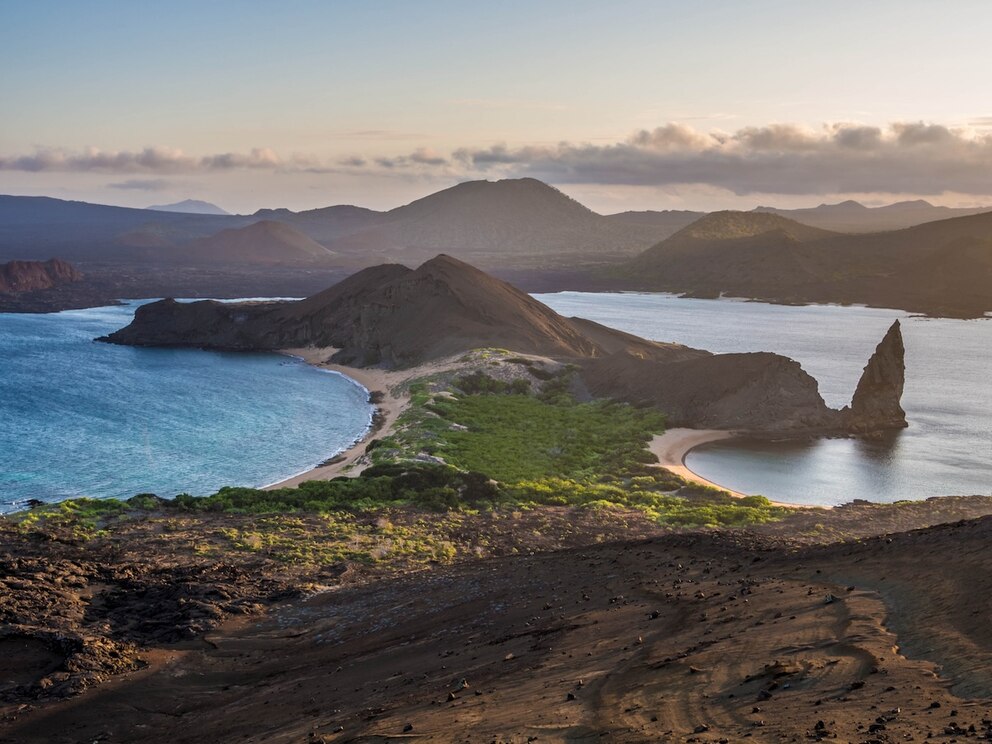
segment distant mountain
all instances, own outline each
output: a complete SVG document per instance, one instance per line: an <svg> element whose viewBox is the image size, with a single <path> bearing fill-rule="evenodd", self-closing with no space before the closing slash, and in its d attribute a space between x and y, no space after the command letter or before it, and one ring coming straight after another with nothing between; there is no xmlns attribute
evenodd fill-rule
<svg viewBox="0 0 992 744"><path fill-rule="evenodd" d="M172 212L194 214L221 215L229 215L232 214L214 204L199 200L188 199L171 204L150 206L145 209L156 211Z"/></svg>
<svg viewBox="0 0 992 744"><path fill-rule="evenodd" d="M173 255L191 261L242 265L249 264L286 264L329 263L334 256L330 251L294 227L278 221L263 220L241 228L229 228L209 237L201 238L173 251Z"/></svg>
<svg viewBox="0 0 992 744"><path fill-rule="evenodd" d="M806 242L827 237L832 233L828 231L773 214L750 212L728 211L712 212L695 221L664 242L668 245L687 243L693 241L718 241L750 238L771 233L781 233L798 242Z"/></svg>
<svg viewBox="0 0 992 744"><path fill-rule="evenodd" d="M764 213L724 211L707 215L644 252L628 265L631 276L677 291L692 291L710 294L730 276L740 285L776 287L806 273L796 248L803 243L829 237L835 233L814 228L773 214Z"/></svg>
<svg viewBox="0 0 992 744"><path fill-rule="evenodd" d="M711 214L632 259L620 271L630 286L705 296L727 295L790 302L829 302L862 303L936 314L971 317L992 311L992 212L927 223L896 231L851 235L819 230L767 212L728 212Z"/></svg>
<svg viewBox="0 0 992 744"><path fill-rule="evenodd" d="M665 269L674 284L704 285L729 269L711 259L720 250L708 242L738 240L734 262L741 287L762 281L770 294L775 284L817 270L815 260L793 250L793 245L827 237L827 224L846 230L869 230L886 223L922 222L952 210L914 201L871 209L852 201L805 210L760 209L750 212L718 212L707 215L689 211L649 211L601 216L554 188L532 178L464 182L384 213L347 204L297 212L286 209L261 210L249 216L130 209L37 197L0 196L0 259L41 259L57 254L71 261L119 265L139 263L270 261L270 252L242 246L203 252L200 240L266 220L286 224L333 253L335 266L351 270L379 263L419 263L440 252L501 272L601 272L604 262L619 263L669 239L678 239L657 250L695 252L681 264L681 279ZM304 263L306 255L328 258L294 236L284 254ZM648 269L645 279L658 280L656 272Z"/></svg>
<svg viewBox="0 0 992 744"><path fill-rule="evenodd" d="M524 265L561 261L561 255L633 255L669 233L669 227L649 224L631 224L595 213L551 186L533 179L465 182L384 213L345 204L295 213L287 209L261 210L250 217L131 209L42 198L0 196L0 256L31 258L56 251L86 260L166 260L187 255L180 247L228 228L238 228L263 220L276 220L290 225L337 253L342 265L364 266L383 261L419 262L441 251L496 266L509 262Z"/></svg>
<svg viewBox="0 0 992 744"><path fill-rule="evenodd" d="M13 261L0 265L0 293L16 293L50 289L59 285L75 282L83 279L82 275L77 269L67 262L59 259L51 259L47 261Z"/></svg>
<svg viewBox="0 0 992 744"><path fill-rule="evenodd" d="M76 261L123 261L156 258L162 255L160 247L175 245L212 234L227 227L243 226L252 220L244 217L163 212L62 200L45 197L0 196L0 258L23 259L40 259L56 254ZM130 234L136 239L137 247L121 237ZM155 234L153 239L143 235L150 232Z"/></svg>
<svg viewBox="0 0 992 744"><path fill-rule="evenodd" d="M816 227L841 232L876 232L900 229L934 221L992 211L992 207L964 208L954 208L935 206L924 200L905 201L878 207L867 207L856 201L850 200L835 204L822 204L815 208L792 209L782 209L771 207L758 207L753 211L776 214Z"/></svg>
<svg viewBox="0 0 992 744"><path fill-rule="evenodd" d="M525 178L496 181L475 181L463 183L370 218L369 225L337 239L330 245L342 253L356 252L412 260L442 252L463 257L535 257L568 253L633 253L657 239L657 231L624 225L596 213L554 188L535 179Z"/></svg>
<svg viewBox="0 0 992 744"><path fill-rule="evenodd" d="M643 229L645 235L653 235L655 240L662 240L678 231L707 214L707 212L683 210L669 210L657 211L648 210L644 211L629 211L607 215L607 219L615 223Z"/></svg>
<svg viewBox="0 0 992 744"><path fill-rule="evenodd" d="M338 205L334 206L296 212L284 208L278 209L260 209L251 216L257 219L273 219L293 225L317 241L329 245L338 238L375 225L380 221L385 213L352 205Z"/></svg>

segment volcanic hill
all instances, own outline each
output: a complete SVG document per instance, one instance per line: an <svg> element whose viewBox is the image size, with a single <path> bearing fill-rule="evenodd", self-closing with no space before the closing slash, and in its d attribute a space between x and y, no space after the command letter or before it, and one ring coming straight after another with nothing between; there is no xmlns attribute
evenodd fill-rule
<svg viewBox="0 0 992 744"><path fill-rule="evenodd" d="M976 317L992 310L992 213L952 218L895 231L849 236L813 228L774 214L759 212L723 212L710 214L628 262L618 273L640 288L688 293L699 296L718 296L722 294L784 302L827 302L860 303L958 317Z"/></svg>
<svg viewBox="0 0 992 744"><path fill-rule="evenodd" d="M241 228L229 228L209 237L198 239L178 250L179 254L191 259L214 263L263 264L287 264L329 262L334 254L291 225L272 220L263 220Z"/></svg>
<svg viewBox="0 0 992 744"><path fill-rule="evenodd" d="M200 200L192 199L186 199L181 201L173 203L160 205L152 205L145 208L149 210L193 214L226 215L230 215L231 213L212 203Z"/></svg>

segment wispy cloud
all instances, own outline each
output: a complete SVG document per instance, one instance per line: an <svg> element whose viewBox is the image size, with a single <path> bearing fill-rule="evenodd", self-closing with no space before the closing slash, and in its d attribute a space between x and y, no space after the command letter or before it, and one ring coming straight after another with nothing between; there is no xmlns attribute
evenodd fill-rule
<svg viewBox="0 0 992 744"><path fill-rule="evenodd" d="M58 148L40 149L31 154L11 157L0 156L0 170L10 170L34 172L62 171L67 172L147 173L187 173L241 169L273 169L281 166L284 162L269 148L257 148L245 153L220 153L197 157L191 156L178 149L159 147L151 147L138 151L108 151L92 148L74 152ZM293 166L301 165L295 157L291 162Z"/></svg>

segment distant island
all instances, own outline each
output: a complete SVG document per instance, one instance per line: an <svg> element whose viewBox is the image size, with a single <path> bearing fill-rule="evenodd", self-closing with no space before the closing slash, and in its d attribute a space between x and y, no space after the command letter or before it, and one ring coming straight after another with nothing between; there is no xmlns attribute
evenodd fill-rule
<svg viewBox="0 0 992 744"><path fill-rule="evenodd" d="M0 265L0 293L13 294L46 290L62 285L79 281L84 277L76 268L67 262L59 259L51 259L47 261L11 261Z"/></svg>
<svg viewBox="0 0 992 744"><path fill-rule="evenodd" d="M230 213L214 204L205 201L192 199L187 199L173 203L146 207L146 209L154 211L173 212L195 214L230 215Z"/></svg>
<svg viewBox="0 0 992 744"><path fill-rule="evenodd" d="M938 316L973 317L992 311L992 213L958 217L888 232L848 235L812 227L771 212L717 212L705 216L625 263L616 273L628 287L684 293L699 297L733 296L788 303L832 302L894 307Z"/></svg>

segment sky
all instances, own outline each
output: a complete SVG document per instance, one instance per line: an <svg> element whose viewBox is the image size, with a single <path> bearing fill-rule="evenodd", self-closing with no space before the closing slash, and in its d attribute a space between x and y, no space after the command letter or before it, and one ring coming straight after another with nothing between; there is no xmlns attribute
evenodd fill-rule
<svg viewBox="0 0 992 744"><path fill-rule="evenodd" d="M602 213L636 209L703 209L806 206L854 198L873 205L917 197L948 205L992 204L992 99L990 95L992 4L984 0L833 2L577 0L484 3L420 2L197 2L0 0L0 193L37 195L134 206L197 198L243 214L264 207L312 208L345 202L385 210L465 180L530 176L542 179Z"/></svg>

